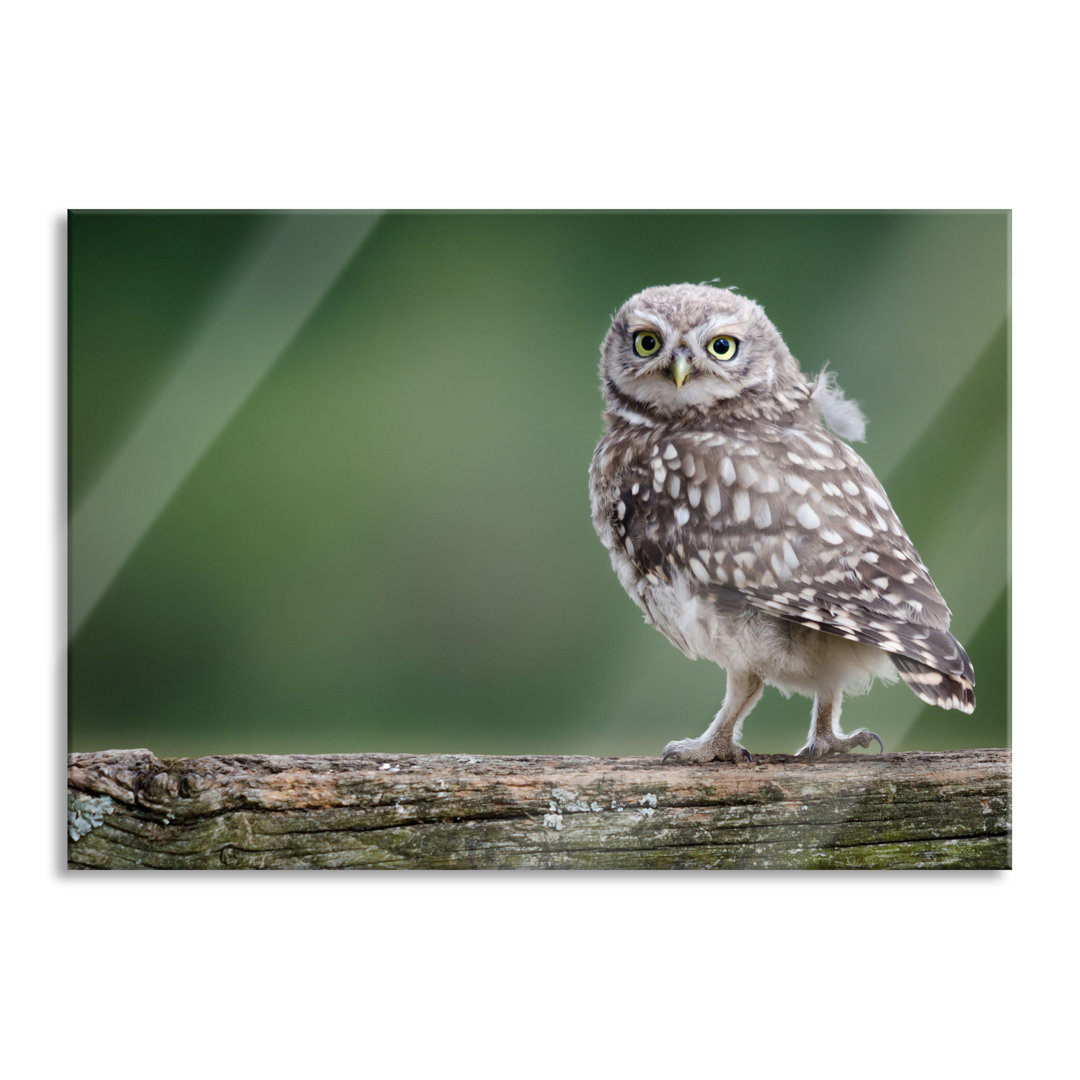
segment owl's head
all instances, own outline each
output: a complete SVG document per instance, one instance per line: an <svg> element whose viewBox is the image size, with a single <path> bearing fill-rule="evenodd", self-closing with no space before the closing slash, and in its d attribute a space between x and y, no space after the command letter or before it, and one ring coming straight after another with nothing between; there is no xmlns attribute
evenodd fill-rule
<svg viewBox="0 0 1080 1080"><path fill-rule="evenodd" d="M809 388L787 346L759 304L734 292L707 285L681 284L648 288L630 298L616 314L602 347L601 372L605 396L611 410L665 420L689 412L707 413L723 403L752 405L751 399L777 399L793 393L803 397Z"/></svg>

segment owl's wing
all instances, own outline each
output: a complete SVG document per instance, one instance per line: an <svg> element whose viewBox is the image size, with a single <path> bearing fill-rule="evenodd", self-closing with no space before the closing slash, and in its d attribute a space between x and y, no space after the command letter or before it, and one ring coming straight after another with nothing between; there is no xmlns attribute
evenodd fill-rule
<svg viewBox="0 0 1080 1080"><path fill-rule="evenodd" d="M902 676L920 696L941 705L941 694L924 668L973 683L973 668L961 645L948 631L950 612L871 470L849 446L820 427L776 429L767 433L697 432L674 437L651 436L646 454L622 470L612 524L626 551L642 573L663 581L680 572L696 580L703 594L727 609L749 607L850 640L868 643L889 652ZM966 706L965 694L959 693L958 706Z"/></svg>

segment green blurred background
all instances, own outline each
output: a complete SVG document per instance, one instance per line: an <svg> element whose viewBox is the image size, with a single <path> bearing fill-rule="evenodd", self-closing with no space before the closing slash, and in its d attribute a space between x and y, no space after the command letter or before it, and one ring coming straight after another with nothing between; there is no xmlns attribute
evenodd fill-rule
<svg viewBox="0 0 1080 1080"><path fill-rule="evenodd" d="M629 295L650 284L718 279L763 303L807 373L827 363L869 416L868 442L857 447L878 474L954 614L953 628L976 665L978 708L972 717L925 707L901 683L846 702L844 727L872 726L891 750L1008 745L1008 408L1009 216L1005 213L494 213L286 214L73 212L69 217L69 749L148 747L160 755L353 751L656 754L669 739L700 734L723 698L724 676L713 664L689 661L644 622L619 586L588 519L587 465L602 428L597 359L610 316ZM743 733L751 751L792 753L805 740L810 702L768 689Z"/></svg>

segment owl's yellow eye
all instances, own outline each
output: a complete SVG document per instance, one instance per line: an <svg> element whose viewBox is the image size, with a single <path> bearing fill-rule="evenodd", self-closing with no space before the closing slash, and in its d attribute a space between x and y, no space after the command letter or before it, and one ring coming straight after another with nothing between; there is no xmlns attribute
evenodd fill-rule
<svg viewBox="0 0 1080 1080"><path fill-rule="evenodd" d="M711 340L708 345L708 352L716 359L722 361L730 361L735 357L738 351L738 340L731 336L721 335Z"/></svg>
<svg viewBox="0 0 1080 1080"><path fill-rule="evenodd" d="M650 331L639 331L634 335L633 344L635 353L640 357L645 358L654 355L661 347L661 341L655 334Z"/></svg>

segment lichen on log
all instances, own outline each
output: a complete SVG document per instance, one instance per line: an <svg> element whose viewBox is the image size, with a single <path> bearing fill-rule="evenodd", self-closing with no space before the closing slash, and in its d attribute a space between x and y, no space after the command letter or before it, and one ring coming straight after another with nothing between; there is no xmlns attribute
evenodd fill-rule
<svg viewBox="0 0 1080 1080"><path fill-rule="evenodd" d="M331 868L492 869L1008 868L1010 864L1010 751L995 749L932 753L854 754L809 765L786 755L760 756L753 764L663 765L655 758L531 757L391 754L247 755L161 760L145 749L69 755L69 864L72 868L245 869Z"/></svg>

